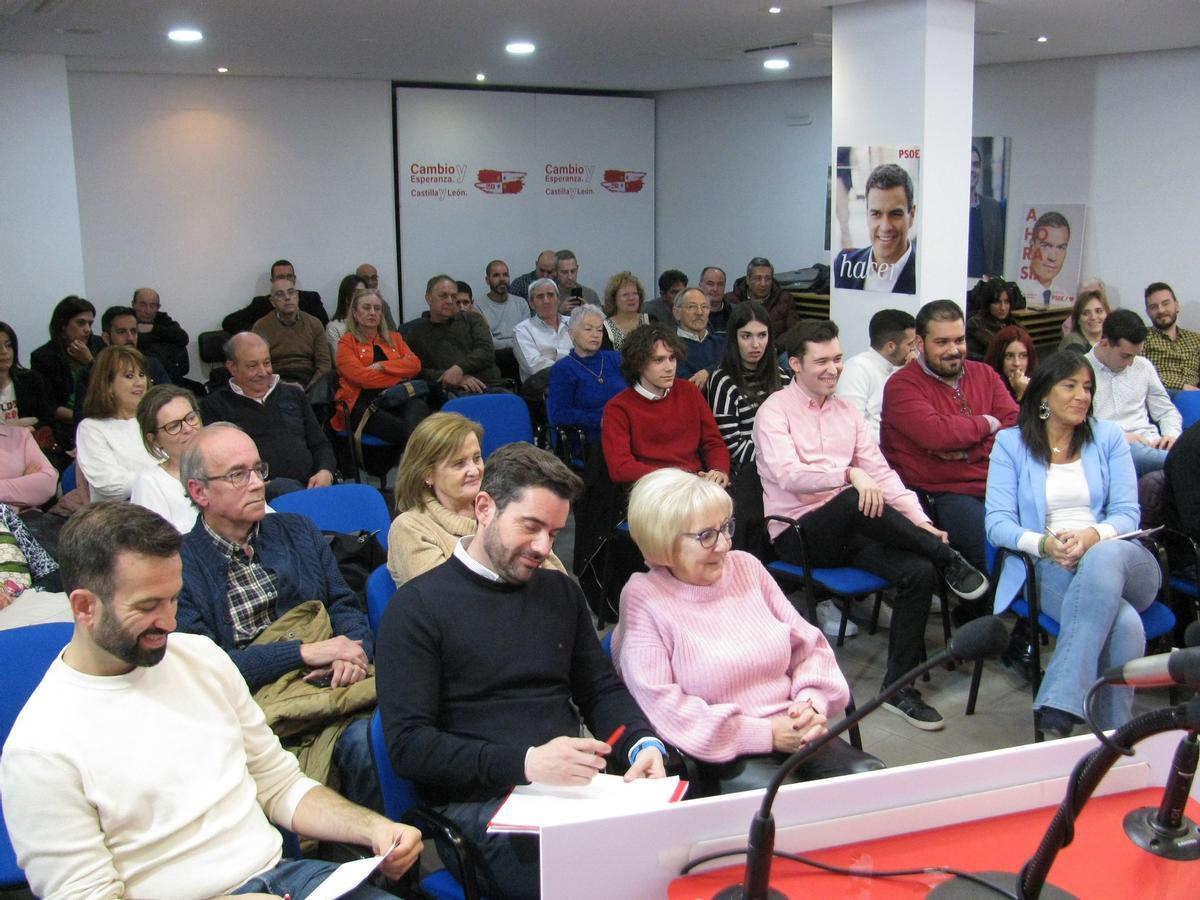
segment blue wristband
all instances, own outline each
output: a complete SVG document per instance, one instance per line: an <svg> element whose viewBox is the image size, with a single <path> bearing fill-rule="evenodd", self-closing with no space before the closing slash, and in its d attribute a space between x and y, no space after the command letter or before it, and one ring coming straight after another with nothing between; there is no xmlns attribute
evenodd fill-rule
<svg viewBox="0 0 1200 900"><path fill-rule="evenodd" d="M641 751L647 747L653 747L657 749L665 760L667 753L666 747L664 743L658 739L653 737L646 737L638 741L630 750L628 754L629 763L632 765Z"/></svg>

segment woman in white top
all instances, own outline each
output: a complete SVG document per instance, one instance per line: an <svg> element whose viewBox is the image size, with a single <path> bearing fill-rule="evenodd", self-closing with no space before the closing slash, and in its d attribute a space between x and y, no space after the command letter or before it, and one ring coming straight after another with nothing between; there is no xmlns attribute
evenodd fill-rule
<svg viewBox="0 0 1200 900"><path fill-rule="evenodd" d="M1113 539L1138 527L1140 515L1135 468L1122 429L1114 423L1092 418L1093 370L1085 357L1072 349L1053 354L1034 371L1023 397L1017 426L999 432L991 454L985 504L985 525L988 540L995 546L1023 551L1036 559L1034 569L1041 609L1060 624L1059 639L1034 702L1039 730L1066 737L1083 719L1085 695L1100 673L1142 656L1146 640L1139 613L1154 601L1162 578L1156 558L1136 541ZM1096 721L1104 730L1125 724L1132 716L1133 688L1109 686L1096 692ZM1026 571L1017 556L1006 557L995 591L995 613L1006 611L1022 588Z"/></svg>
<svg viewBox="0 0 1200 900"><path fill-rule="evenodd" d="M185 534L192 529L198 512L180 481L180 464L183 454L203 425L194 395L187 389L170 384L152 386L138 405L137 420L146 450L159 461L155 467L142 470L135 481L130 500L163 516L180 532Z"/></svg>
<svg viewBox="0 0 1200 900"><path fill-rule="evenodd" d="M147 452L135 417L138 404L148 388L145 359L137 349L127 346L113 346L105 349L95 358L84 403L86 418L79 424L76 437L78 467L89 487L91 500L127 500L139 471L156 466L158 462Z"/></svg>

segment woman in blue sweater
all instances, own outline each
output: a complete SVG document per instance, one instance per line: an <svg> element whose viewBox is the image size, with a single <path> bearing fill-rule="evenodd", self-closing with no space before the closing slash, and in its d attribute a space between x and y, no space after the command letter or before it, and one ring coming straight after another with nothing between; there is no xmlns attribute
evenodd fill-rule
<svg viewBox="0 0 1200 900"><path fill-rule="evenodd" d="M551 371L547 407L551 426L570 425L581 428L591 443L599 441L601 420L604 404L627 386L620 370L620 352L600 349L604 334L604 313L599 307L585 304L575 309L569 318L568 329L574 346L570 354L556 362Z"/></svg>

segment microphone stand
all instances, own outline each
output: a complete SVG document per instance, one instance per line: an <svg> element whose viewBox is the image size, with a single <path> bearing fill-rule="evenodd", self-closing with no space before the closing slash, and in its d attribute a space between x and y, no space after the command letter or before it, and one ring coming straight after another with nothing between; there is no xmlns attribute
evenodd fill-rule
<svg viewBox="0 0 1200 900"><path fill-rule="evenodd" d="M1007 642L1007 631L996 616L987 616L962 627L949 646L906 673L849 716L845 717L818 739L801 747L783 762L767 786L761 806L756 813L749 829L747 858L743 882L722 888L712 900L786 900L786 894L770 888L769 882L774 846L775 824L771 810L776 794L791 772L923 674L949 660L969 661L977 657L999 656ZM971 628L978 632L979 640L964 639L957 647L956 643ZM983 638L996 638L985 647ZM990 628L992 634L984 634Z"/></svg>
<svg viewBox="0 0 1200 900"><path fill-rule="evenodd" d="M1151 853L1165 858L1182 861L1200 860L1200 829L1183 813L1190 793L1200 754L1200 742L1197 738L1197 729L1193 728L1180 742L1174 756L1170 775L1164 790L1163 798L1158 808L1144 807L1132 811L1124 818L1123 827L1128 837L1136 844Z"/></svg>

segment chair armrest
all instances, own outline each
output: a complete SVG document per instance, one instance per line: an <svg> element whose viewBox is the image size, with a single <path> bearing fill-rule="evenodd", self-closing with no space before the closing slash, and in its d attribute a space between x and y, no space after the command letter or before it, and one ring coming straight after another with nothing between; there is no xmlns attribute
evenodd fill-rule
<svg viewBox="0 0 1200 900"><path fill-rule="evenodd" d="M423 806L412 808L405 812L401 818L402 823L420 828L423 832L428 830L437 832L451 848L455 854L462 877L462 886L466 900L477 900L480 896L470 844L459 828L453 821L432 809Z"/></svg>

